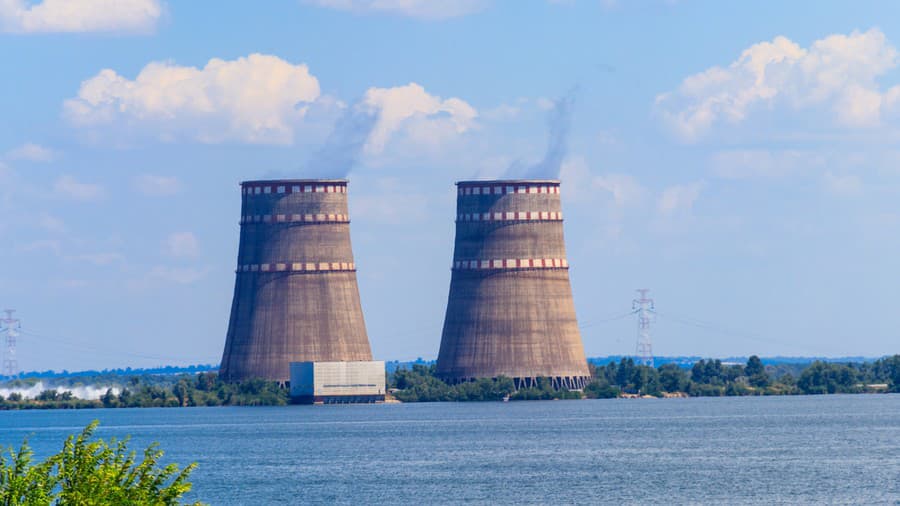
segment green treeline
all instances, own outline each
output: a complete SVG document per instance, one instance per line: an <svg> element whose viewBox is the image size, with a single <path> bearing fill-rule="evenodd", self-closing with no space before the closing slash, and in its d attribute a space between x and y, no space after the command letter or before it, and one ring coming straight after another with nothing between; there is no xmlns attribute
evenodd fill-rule
<svg viewBox="0 0 900 506"><path fill-rule="evenodd" d="M0 409L59 409L141 407L233 406L286 405L289 400L288 391L276 382L263 380L250 380L238 383L228 383L221 380L216 372L205 372L195 375L182 375L171 377L147 376L130 378L126 385L115 388L110 387L98 400L85 400L73 398L70 392L59 392L54 389L45 390L34 399L23 399L20 394L12 393L5 399L0 395Z"/></svg>
<svg viewBox="0 0 900 506"><path fill-rule="evenodd" d="M656 368L635 364L631 358L591 368L594 380L582 391L555 390L548 378L539 378L537 387L517 391L511 378L484 379L453 385L447 384L435 375L435 366L416 364L409 368L401 368L387 375L387 385L395 399L404 402L468 401L531 400L628 397L784 395L882 392L900 392L900 354L872 362L862 363L830 363L817 361L805 366L791 365L766 366L754 355L744 364L725 364L718 360L699 360L688 370L671 363ZM160 376L136 376L107 390L98 400L76 399L70 392L53 389L44 390L34 399L26 399L15 393L0 399L0 409L68 409L91 408L285 405L289 403L289 391L275 381L251 380L238 383L225 383L212 371L194 375ZM28 388L35 384L20 380L6 386ZM90 378L78 378L90 384ZM84 386L80 383L67 386Z"/></svg>
<svg viewBox="0 0 900 506"><path fill-rule="evenodd" d="M885 391L900 392L900 354L870 363L853 363L841 364L816 361L793 374L787 366L764 366L758 357L752 355L746 364L724 364L718 360L702 360L694 364L690 370L683 369L674 364L668 364L655 368L635 364L631 359L624 359L617 363L611 363L594 369L594 381L585 391L595 390L602 396L610 397L625 394L661 396L667 393L682 392L690 396L725 396L859 393Z"/></svg>
<svg viewBox="0 0 900 506"><path fill-rule="evenodd" d="M677 394L695 397L709 396L782 395L880 392L900 392L900 354L870 363L856 363L838 364L817 361L792 373L790 366L764 366L757 356L750 357L746 364L724 364L718 360L700 360L690 369L684 369L675 364L666 364L657 368L635 364L631 358L601 366L591 366L594 379L582 392L553 390L548 379L540 379L538 388L515 391L512 380L508 378L485 379L454 385L447 384L435 376L435 366L415 365L410 369L399 369L388 377L388 384L395 398L404 402L463 401L483 401L500 400L509 395L510 400L586 398L613 398L623 396L649 396L660 397Z"/></svg>
<svg viewBox="0 0 900 506"><path fill-rule="evenodd" d="M580 392L561 390L554 390L549 379L540 378L536 387L516 391L512 378L480 379L475 381L450 385L435 376L435 365L428 366L416 364L410 369L400 368L387 377L388 388L394 392L393 396L402 402L478 401L498 401L508 396L512 400L578 399L582 397Z"/></svg>

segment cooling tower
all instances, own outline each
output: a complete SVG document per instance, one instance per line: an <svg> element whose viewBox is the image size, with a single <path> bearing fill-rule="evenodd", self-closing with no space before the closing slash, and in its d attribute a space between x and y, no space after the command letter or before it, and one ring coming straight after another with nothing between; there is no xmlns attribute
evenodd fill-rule
<svg viewBox="0 0 900 506"><path fill-rule="evenodd" d="M275 180L242 182L241 229L234 297L220 373L224 380L237 381L252 378L288 381L290 376L289 362L320 361L368 361L372 359L360 303L355 268L350 239L346 180Z"/></svg>
<svg viewBox="0 0 900 506"><path fill-rule="evenodd" d="M502 180L498 181L466 181L458 183L456 234L450 290L436 373L446 381L454 383L480 378L512 377L518 388L534 385L538 377L549 377L555 387L582 388L591 380L576 319L566 260L560 199L560 183L555 180Z"/></svg>

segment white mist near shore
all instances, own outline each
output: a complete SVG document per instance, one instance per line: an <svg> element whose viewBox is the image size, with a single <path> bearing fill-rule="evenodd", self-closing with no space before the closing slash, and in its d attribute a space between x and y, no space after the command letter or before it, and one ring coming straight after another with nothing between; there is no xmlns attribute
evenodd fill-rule
<svg viewBox="0 0 900 506"><path fill-rule="evenodd" d="M69 392L76 398L86 400L97 400L111 388L114 394L118 395L121 389L117 387L86 385L88 386L64 387L59 387L45 386L43 382L38 382L33 385L28 387L8 387L0 388L0 393L4 398L8 398L12 393L17 393L28 399L34 399L42 392L46 390L55 390L60 394L65 392Z"/></svg>

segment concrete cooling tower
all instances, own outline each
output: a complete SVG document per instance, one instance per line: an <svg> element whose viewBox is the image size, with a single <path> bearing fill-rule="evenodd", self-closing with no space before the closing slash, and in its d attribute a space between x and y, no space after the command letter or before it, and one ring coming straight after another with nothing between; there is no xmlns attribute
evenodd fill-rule
<svg viewBox="0 0 900 506"><path fill-rule="evenodd" d="M234 296L220 374L227 381L261 378L278 381L289 381L291 362L320 361L371 361L372 357L361 308L350 238L346 180L271 180L242 182L241 231Z"/></svg>
<svg viewBox="0 0 900 506"><path fill-rule="evenodd" d="M500 180L496 181L466 181L458 183L456 233L450 290L437 367L438 376L451 383L502 376L513 378L518 388L533 386L538 377L549 377L556 388L580 389L591 380L576 320L564 244L559 180Z"/></svg>

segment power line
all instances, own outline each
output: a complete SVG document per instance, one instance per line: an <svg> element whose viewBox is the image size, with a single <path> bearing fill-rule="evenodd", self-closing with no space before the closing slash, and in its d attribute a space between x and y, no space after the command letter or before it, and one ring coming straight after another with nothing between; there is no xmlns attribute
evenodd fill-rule
<svg viewBox="0 0 900 506"><path fill-rule="evenodd" d="M591 327L600 324L624 319L633 315L636 311L629 311L624 313L620 313L607 317L601 319L589 320L579 325L579 328L583 329Z"/></svg>
<svg viewBox="0 0 900 506"><path fill-rule="evenodd" d="M149 360L156 360L168 362L183 360L185 357L166 357L139 353L131 351L107 347L97 347L86 344L70 339L54 337L25 330L21 332L24 335L56 343L78 351L86 351L94 354L98 354L114 358L118 358L125 356Z"/></svg>
<svg viewBox="0 0 900 506"><path fill-rule="evenodd" d="M761 338L758 335L727 328L710 322L706 322L692 317L679 316L669 313L656 313L661 317L684 325L711 331L721 334L735 337L739 337L750 340L768 344L782 344L777 341Z"/></svg>

